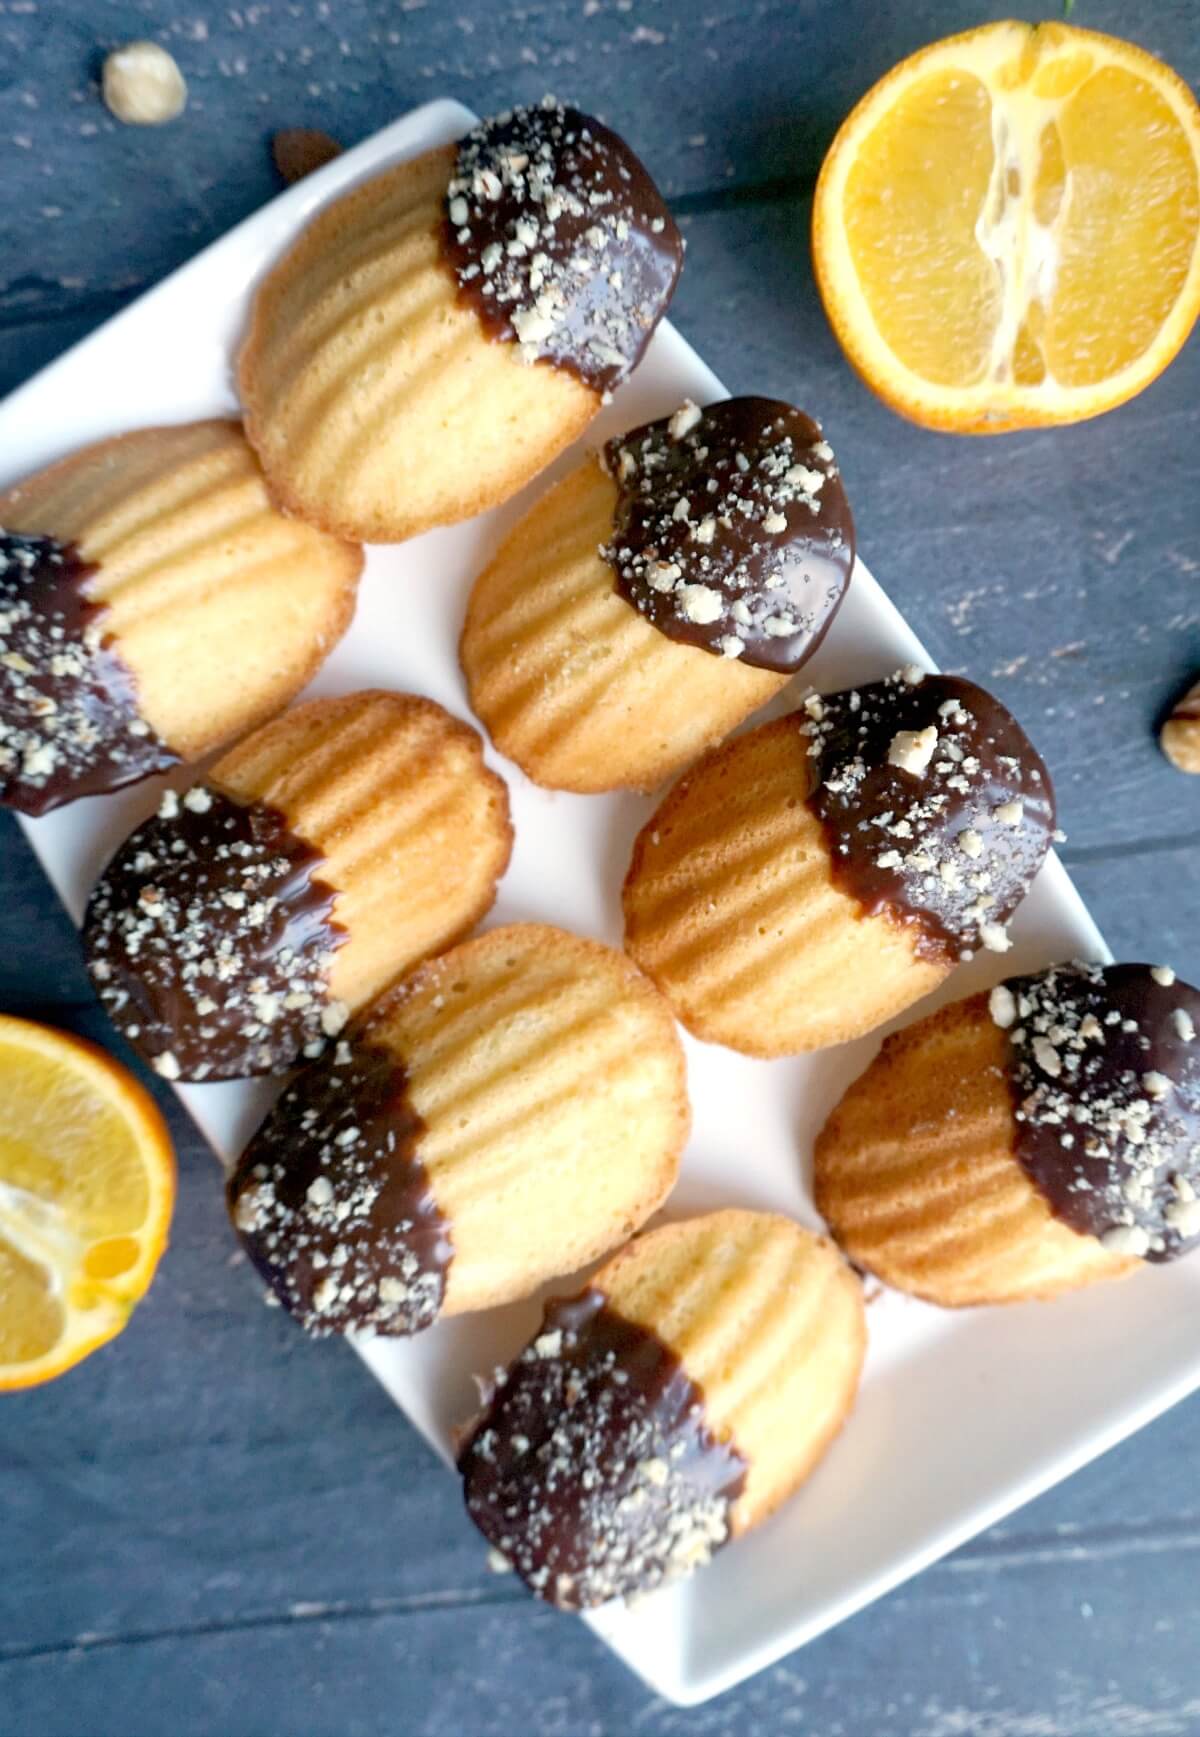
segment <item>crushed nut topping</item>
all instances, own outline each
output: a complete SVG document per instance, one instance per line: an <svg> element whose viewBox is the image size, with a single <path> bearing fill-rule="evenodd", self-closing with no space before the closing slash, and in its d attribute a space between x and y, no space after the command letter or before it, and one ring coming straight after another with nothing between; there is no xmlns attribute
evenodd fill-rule
<svg viewBox="0 0 1200 1737"><path fill-rule="evenodd" d="M406 1336L427 1327L440 1311L452 1249L448 1227L434 1200L419 1149L426 1126L411 1102L405 1070L394 1055L365 1041L342 1041L329 1057L304 1070L284 1094L245 1151L228 1185L229 1210L253 1264L283 1305L315 1337L355 1330Z"/></svg>
<svg viewBox="0 0 1200 1737"><path fill-rule="evenodd" d="M0 802L28 815L40 815L79 797L111 791L179 763L138 711L133 677L102 630L104 607L88 599L87 582L99 569L81 558L76 548L47 537L0 532Z"/></svg>
<svg viewBox="0 0 1200 1737"><path fill-rule="evenodd" d="M908 668L880 681L810 702L798 719L815 763L815 786L808 803L823 823L835 878L870 914L884 913L916 930L918 954L950 963L971 956L975 948L1004 953L1011 944L1006 927L1047 854L1054 821L1053 791L1047 771L1019 725L994 698L968 681Z"/></svg>
<svg viewBox="0 0 1200 1737"><path fill-rule="evenodd" d="M89 900L84 926L85 958L95 989L115 1025L165 1077L195 1081L228 1079L285 1070L301 1056L317 1056L345 1022L347 1009L329 995L328 976L334 950L345 937L331 917L336 894L318 878L320 854L290 831L283 816L262 803L241 804L202 784L181 797L167 791L157 814L134 831L105 870Z"/></svg>
<svg viewBox="0 0 1200 1737"><path fill-rule="evenodd" d="M619 488L612 537L599 553L615 570L617 592L666 636L780 674L797 670L819 646L843 597L854 562L854 527L833 454L814 421L784 402L740 397L701 409L689 401L665 419L639 427L606 445L602 460Z"/></svg>
<svg viewBox="0 0 1200 1737"><path fill-rule="evenodd" d="M687 1376L678 1358L649 1330L625 1320L595 1288L579 1297L549 1303L543 1331L504 1374L459 1458L469 1512L490 1543L539 1597L567 1609L585 1608L655 1587L704 1563L729 1537L729 1509L743 1487L747 1467L731 1446L717 1442L705 1427L703 1393Z"/></svg>
<svg viewBox="0 0 1200 1737"><path fill-rule="evenodd" d="M1014 1020L1006 1026L1010 1048L1009 1076L1017 1125L1017 1156L1058 1217L1078 1231L1098 1237L1110 1251L1162 1262L1177 1257L1200 1238L1200 1048L1192 1042L1200 1010L1200 993L1161 967L1072 963L1004 985L1014 1007ZM994 990L991 1017L998 1018Z"/></svg>
<svg viewBox="0 0 1200 1737"><path fill-rule="evenodd" d="M609 393L633 371L669 301L682 264L683 242L663 200L639 161L619 137L595 120L548 97L539 106L514 108L480 124L461 141L446 198L443 247L461 292L494 338L517 342L525 362L547 361L569 370L602 395Z"/></svg>

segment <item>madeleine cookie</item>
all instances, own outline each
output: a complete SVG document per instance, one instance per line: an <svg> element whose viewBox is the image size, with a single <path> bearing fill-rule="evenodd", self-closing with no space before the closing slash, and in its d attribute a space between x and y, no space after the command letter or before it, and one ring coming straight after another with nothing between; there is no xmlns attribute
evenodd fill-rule
<svg viewBox="0 0 1200 1737"><path fill-rule="evenodd" d="M944 1009L887 1039L876 1061L848 1092L817 1139L815 1167L816 1202L849 1257L891 1285L947 1306L1041 1298L1131 1271L1139 1260L1168 1261L1200 1243L1200 994L1162 967L1071 965L1017 979Z"/></svg>
<svg viewBox="0 0 1200 1737"><path fill-rule="evenodd" d="M968 681L910 670L859 689L807 701L807 711L761 726L709 756L672 790L637 839L624 891L627 948L667 995L681 1020L698 1036L753 1055L772 1056L820 1048L862 1035L921 998L979 946L1004 951L1009 944L1005 926L1044 860L1055 822L1050 776L1018 724L995 699Z"/></svg>
<svg viewBox="0 0 1200 1737"><path fill-rule="evenodd" d="M133 432L89 446L0 495L0 803L35 816L80 797L108 792L182 761L195 760L273 715L308 682L351 622L362 551L279 514L270 504L257 462L236 422L212 421Z"/></svg>
<svg viewBox="0 0 1200 1737"><path fill-rule="evenodd" d="M417 1332L437 1317L485 1308L526 1296L552 1276L572 1271L621 1242L659 1206L674 1183L690 1120L682 1050L668 1006L622 954L541 924L500 927L426 964L386 996L360 1028L290 1086L242 1156L228 1186L230 1213L254 1264L284 1305L314 1334L364 1329L391 1335Z"/></svg>
<svg viewBox="0 0 1200 1737"><path fill-rule="evenodd" d="M549 1302L541 1331L504 1375L459 1457L469 1513L491 1543L537 1595L563 1608L579 1609L652 1588L707 1561L715 1549L761 1522L805 1480L837 1434L855 1398L866 1342L861 1284L831 1243L774 1214L731 1210L663 1227L635 1240L598 1271L582 1295Z"/></svg>
<svg viewBox="0 0 1200 1737"><path fill-rule="evenodd" d="M326 529L372 541L397 541L471 516L513 495L580 434L611 390L634 368L669 301L682 263L682 239L660 195L637 158L614 133L578 111L549 102L484 121L458 143L399 165L327 206L262 283L238 370L248 430L279 500Z"/></svg>
<svg viewBox="0 0 1200 1737"><path fill-rule="evenodd" d="M654 786L683 768L775 694L821 643L845 592L854 560L854 527L831 450L810 418L778 401L743 397L701 410L693 404L615 440L536 504L475 583L459 650L473 708L501 750L540 784L582 792Z"/></svg>
<svg viewBox="0 0 1200 1737"><path fill-rule="evenodd" d="M427 698L370 691L300 704L251 736L215 764L207 780L179 797L169 791L157 815L136 829L113 858L91 895L83 927L86 964L101 1001L119 1029L164 1077L200 1082L282 1071L303 1055L316 1055L349 1017L416 961L458 939L488 911L509 858L512 836L505 785L483 763L479 734Z"/></svg>

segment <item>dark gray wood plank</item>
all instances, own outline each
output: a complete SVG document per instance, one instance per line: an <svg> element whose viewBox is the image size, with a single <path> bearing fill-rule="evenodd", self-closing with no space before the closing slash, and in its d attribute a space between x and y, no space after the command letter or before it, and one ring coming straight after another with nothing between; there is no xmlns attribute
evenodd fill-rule
<svg viewBox="0 0 1200 1737"><path fill-rule="evenodd" d="M275 188L265 140L278 126L317 125L352 143L431 95L455 95L482 113L552 91L580 101L629 134L669 193L693 196L765 183L811 182L837 125L858 96L900 57L939 35L1014 14L1035 19L1057 9L998 0L912 0L902 8L864 0L751 0L456 0L293 0L215 7L165 1L6 0L0 15L0 50L4 63L5 258L0 269L0 318L40 297L53 305L154 280L264 201ZM190 83L191 101L185 120L162 131L122 127L99 105L96 76L105 51L133 35L154 36L172 47ZM1093 28L1132 35L1194 82L1200 74L1200 41L1190 0L1161 0L1135 14L1117 0L1088 0L1079 17Z"/></svg>
<svg viewBox="0 0 1200 1737"><path fill-rule="evenodd" d="M1200 1722L1200 1682L1180 1661L1200 1616L1196 1558L1200 1535L1194 1512L1155 1533L1120 1523L1089 1545L1065 1521L1045 1533L998 1539L960 1555L748 1685L693 1713L669 1708L633 1683L577 1623L486 1589L476 1604L461 1597L414 1610L400 1596L335 1608L307 1600L250 1621L229 1610L186 1634L161 1625L121 1644L86 1635L65 1648L0 1661L0 1685L8 1737L103 1731L206 1737L214 1731L248 1737L318 1733L487 1737L625 1737L629 1733L721 1737L794 1730L833 1737L1191 1737ZM1140 1480L1112 1479L1125 1448L1108 1460L1109 1482L1093 1485L1092 1501L1110 1519ZM1165 1422L1145 1439L1183 1457L1188 1443ZM1077 1490L1102 1472L1096 1467L1071 1486Z"/></svg>

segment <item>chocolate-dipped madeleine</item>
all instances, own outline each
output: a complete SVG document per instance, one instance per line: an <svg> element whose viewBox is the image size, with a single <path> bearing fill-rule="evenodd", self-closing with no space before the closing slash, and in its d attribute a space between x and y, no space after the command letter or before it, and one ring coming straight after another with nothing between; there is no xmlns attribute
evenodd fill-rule
<svg viewBox="0 0 1200 1737"><path fill-rule="evenodd" d="M626 945L696 1035L761 1057L811 1050L860 1036L920 999L977 949L1007 950L1006 926L1046 856L1055 823L1049 774L1018 724L992 696L968 681L909 669L881 681L807 702L805 711L756 728L707 757L676 785L638 836L624 890Z"/></svg>
<svg viewBox="0 0 1200 1737"><path fill-rule="evenodd" d="M336 200L320 214L262 283L238 370L248 429L275 492L290 508L332 531L373 541L396 541L473 515L513 495L573 440L637 363L669 301L683 260L680 234L646 170L618 136L585 114L550 101L483 121L461 141L399 165Z"/></svg>
<svg viewBox="0 0 1200 1737"><path fill-rule="evenodd" d="M659 1206L674 1182L690 1121L682 1049L667 1004L622 953L553 928L523 923L497 929L421 966L292 1084L245 1151L229 1182L230 1213L252 1261L282 1302L311 1333L324 1334L358 1328L391 1335L416 1332L437 1317L485 1308L528 1295L549 1278L575 1269L619 1244Z"/></svg>
<svg viewBox="0 0 1200 1737"><path fill-rule="evenodd" d="M512 838L505 785L483 762L479 734L427 698L368 691L303 703L257 731L219 761L205 781L179 797L169 791L156 815L134 831L104 871L89 901L83 930L88 971L110 1018L161 1074L172 1079L217 1080L285 1070L302 1055L315 1056L353 1013L418 960L458 939L487 911L508 861Z"/></svg>
<svg viewBox="0 0 1200 1737"><path fill-rule="evenodd" d="M945 1306L1044 1298L1183 1254L1200 1242L1200 996L1165 967L1070 964L1013 980L954 1004L892 1036L827 1121L816 1145L815 1186L818 1207L850 1257L888 1283Z"/></svg>
<svg viewBox="0 0 1200 1737"><path fill-rule="evenodd" d="M110 791L180 762L195 760L273 715L305 685L344 632L353 614L362 550L279 514L269 501L260 468L237 423L220 420L137 431L84 448L0 495L0 803L35 816L80 797Z"/></svg>
<svg viewBox="0 0 1200 1737"><path fill-rule="evenodd" d="M499 748L540 784L582 792L655 786L690 763L780 690L819 646L844 595L854 561L853 523L836 464L816 422L784 402L741 397L701 408L687 402L671 416L619 436L535 504L475 582L459 651L473 706Z"/></svg>
<svg viewBox="0 0 1200 1737"><path fill-rule="evenodd" d="M468 1510L489 1541L537 1595L563 1608L578 1609L647 1590L689 1572L772 1513L807 1477L840 1429L855 1397L866 1340L861 1284L831 1243L774 1214L730 1210L662 1227L635 1240L598 1271L583 1294L548 1302L542 1329L503 1377L459 1456Z"/></svg>

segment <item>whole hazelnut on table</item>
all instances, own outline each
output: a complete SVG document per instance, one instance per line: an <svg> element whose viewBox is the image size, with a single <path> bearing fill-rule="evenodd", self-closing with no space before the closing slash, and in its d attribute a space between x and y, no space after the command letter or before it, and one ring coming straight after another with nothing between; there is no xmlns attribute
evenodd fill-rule
<svg viewBox="0 0 1200 1737"><path fill-rule="evenodd" d="M1176 768L1187 773L1200 773L1200 679L1175 703L1160 733L1160 744L1163 752Z"/></svg>
<svg viewBox="0 0 1200 1737"><path fill-rule="evenodd" d="M177 118L187 104L187 86L177 63L167 50L152 41L138 40L113 51L105 58L102 73L102 93L105 104L117 119L132 125L158 125Z"/></svg>

